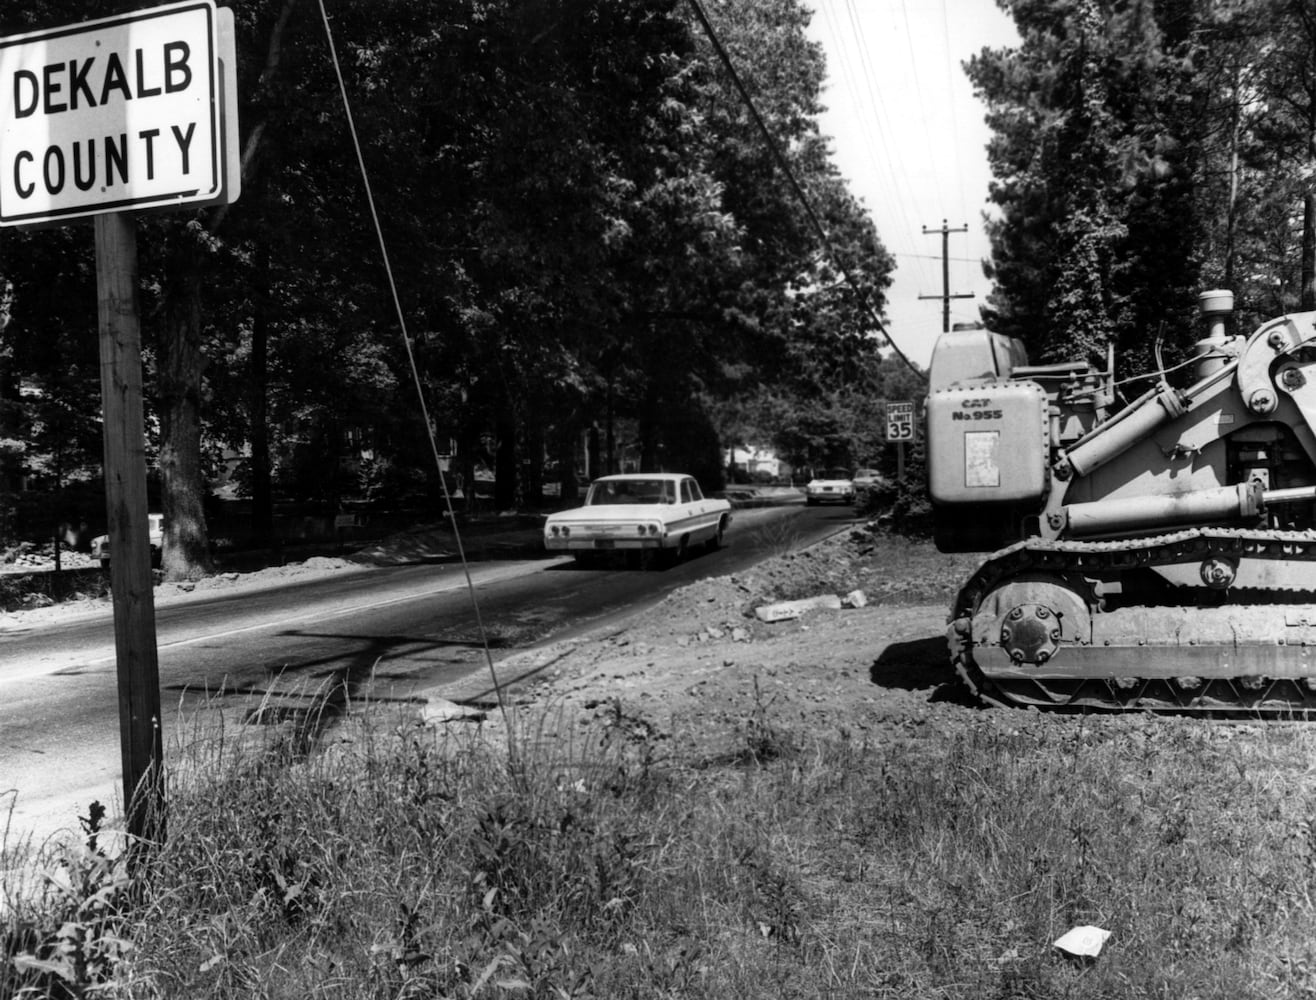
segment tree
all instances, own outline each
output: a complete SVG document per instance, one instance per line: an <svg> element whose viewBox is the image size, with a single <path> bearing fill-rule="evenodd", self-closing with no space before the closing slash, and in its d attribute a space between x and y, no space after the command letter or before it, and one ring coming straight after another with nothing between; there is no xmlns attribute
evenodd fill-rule
<svg viewBox="0 0 1316 1000"><path fill-rule="evenodd" d="M644 465L707 466L706 481L720 475L716 432L725 411L763 386L813 393L819 381L791 376L802 357L821 366L818 378L858 379L877 353L873 322L892 264L861 208L848 196L816 126L822 54L804 39L807 11L798 0L722 3L717 18L771 131L813 204L804 210L732 83L678 0L460 0L437 7L406 0L343 0L331 23L375 204L367 206L320 20L294 0L260 0L236 9L244 196L237 204L140 220L149 403L156 417L169 577L196 576L208 564L207 479L220 447L250 451L247 474L262 534L268 534L277 489L332 506L358 486L433 490L426 434L455 439L468 476L477 458L497 464L500 505L536 499L548 454L570 486L573 445L597 428L603 454L616 459L620 427L634 428ZM86 261L50 232L0 239L0 273L14 276L16 309L39 305L18 257L21 250L53 273L87 278ZM49 0L7 20L15 31L109 12L113 3ZM23 356L24 375L52 374L51 359ZM375 222L393 253L390 275L380 265ZM413 370L435 426L421 423ZM837 261L819 246L814 222L826 227Z"/></svg>
<svg viewBox="0 0 1316 1000"><path fill-rule="evenodd" d="M1191 3L1113 2L1109 0L1001 0L1016 21L1023 42L1018 48L985 49L965 66L986 106L993 133L987 150L995 178L990 193L1001 214L985 221L994 252L989 271L996 284L987 309L989 326L1020 338L1041 358L1071 356L1077 343L1080 354L1103 365L1108 344L1137 362L1148 358L1148 345L1163 328L1172 338L1185 339L1190 328L1190 297L1200 265L1201 229L1193 196L1197 174L1200 95L1185 38L1192 33Z"/></svg>

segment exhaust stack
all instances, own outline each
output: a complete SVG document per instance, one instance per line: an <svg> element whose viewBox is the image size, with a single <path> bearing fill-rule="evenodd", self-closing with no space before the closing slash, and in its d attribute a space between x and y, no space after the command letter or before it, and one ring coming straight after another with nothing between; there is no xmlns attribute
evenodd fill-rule
<svg viewBox="0 0 1316 1000"><path fill-rule="evenodd" d="M1207 326L1206 337L1194 344L1194 354L1198 359L1194 369L1195 377L1199 381L1219 371L1230 358L1222 349L1229 339L1226 330L1226 321L1233 311L1234 297L1232 291L1217 289L1201 293L1199 297L1199 311Z"/></svg>

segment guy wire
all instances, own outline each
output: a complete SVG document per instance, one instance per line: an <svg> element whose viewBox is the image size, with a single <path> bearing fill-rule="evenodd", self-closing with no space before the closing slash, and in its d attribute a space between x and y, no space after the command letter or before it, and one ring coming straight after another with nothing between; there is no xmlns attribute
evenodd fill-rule
<svg viewBox="0 0 1316 1000"><path fill-rule="evenodd" d="M510 724L501 685L496 672L486 631L446 479L443 470L418 368L396 284L350 104L324 0L318 0L319 7L349 129L399 326L429 445L442 488L446 512L452 528L484 655L504 724L508 726L509 748L512 748Z"/></svg>

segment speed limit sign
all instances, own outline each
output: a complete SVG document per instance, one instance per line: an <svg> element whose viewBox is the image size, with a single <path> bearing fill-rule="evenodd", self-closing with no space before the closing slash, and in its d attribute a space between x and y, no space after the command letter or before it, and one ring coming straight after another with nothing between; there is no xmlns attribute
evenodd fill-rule
<svg viewBox="0 0 1316 1000"><path fill-rule="evenodd" d="M888 402L886 408L886 437L889 442L896 442L913 441L915 437L915 415L913 402Z"/></svg>

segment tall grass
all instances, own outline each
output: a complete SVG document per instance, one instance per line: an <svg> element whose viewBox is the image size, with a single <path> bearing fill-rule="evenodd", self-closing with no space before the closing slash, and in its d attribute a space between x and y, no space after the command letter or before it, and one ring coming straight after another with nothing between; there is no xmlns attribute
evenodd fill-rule
<svg viewBox="0 0 1316 1000"><path fill-rule="evenodd" d="M1092 719L952 711L864 738L789 732L758 705L738 726L747 750L715 766L683 759L674 740L618 702L588 730L550 711L515 722L515 755L490 734L444 735L377 712L348 718L317 753L292 740L194 742L171 782L170 840L131 876L99 846L77 845L43 859L59 883L6 921L0 995L143 997L717 997L1301 997L1316 989L1316 928L1311 891L1316 854L1316 799L1307 763L1316 742L1305 728L1124 717ZM1069 964L1049 946L1065 929L1091 922L1114 932L1099 960Z"/></svg>

